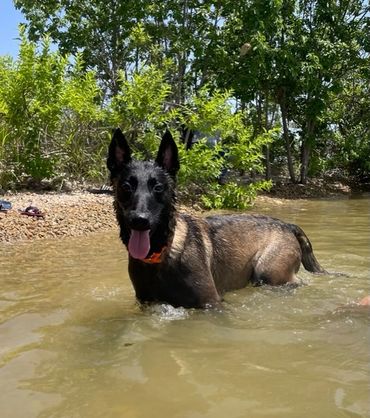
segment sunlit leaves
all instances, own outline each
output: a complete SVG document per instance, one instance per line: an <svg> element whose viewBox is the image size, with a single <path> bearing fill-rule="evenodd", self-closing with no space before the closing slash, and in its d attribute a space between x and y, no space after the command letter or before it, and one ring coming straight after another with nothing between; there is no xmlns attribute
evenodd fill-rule
<svg viewBox="0 0 370 418"><path fill-rule="evenodd" d="M10 166L16 162L16 167L13 171L15 177L20 178L25 175L40 179L60 173L65 165L70 165L71 160L78 160L76 152L82 154L81 144L89 138L81 132L87 125L91 125L102 116L99 104L99 91L94 74L81 71L82 65L78 56L75 61L75 66L70 64L68 58L50 49L50 42L46 37L38 49L35 43L27 41L21 32L21 42L19 56L16 61L3 60L0 66L0 107L3 113L0 123L4 142L3 147L4 155ZM86 159L82 162L86 167Z"/></svg>

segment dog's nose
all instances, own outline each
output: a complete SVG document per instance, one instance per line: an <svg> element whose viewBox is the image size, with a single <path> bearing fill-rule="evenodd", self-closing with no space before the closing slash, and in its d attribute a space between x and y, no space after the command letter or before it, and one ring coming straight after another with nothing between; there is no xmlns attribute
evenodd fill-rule
<svg viewBox="0 0 370 418"><path fill-rule="evenodd" d="M143 213L139 213L141 214L134 214L131 218L130 224L131 229L138 230L146 230L150 229L150 223L147 215Z"/></svg>

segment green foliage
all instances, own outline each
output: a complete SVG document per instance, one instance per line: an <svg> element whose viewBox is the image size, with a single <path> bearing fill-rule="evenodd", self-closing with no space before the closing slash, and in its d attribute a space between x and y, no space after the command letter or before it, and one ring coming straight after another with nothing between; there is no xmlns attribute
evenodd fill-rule
<svg viewBox="0 0 370 418"><path fill-rule="evenodd" d="M83 71L83 61L81 55L77 55L74 65L65 75L65 81L61 104L63 108L63 115L59 122L59 129L57 134L54 138L54 144L60 156L59 165L59 171L67 173L76 177L89 179L102 178L105 166L106 149L109 139L106 129L102 129L105 115L101 105L101 92L97 84L94 71Z"/></svg>
<svg viewBox="0 0 370 418"><path fill-rule="evenodd" d="M299 144L301 159L301 181L305 182L310 163L317 166L311 168L312 174L326 165L316 158L320 153L326 131L333 126L333 121L328 119L328 112L333 98L332 94L339 95L343 92L343 80L347 77L356 76L356 68L369 53L368 43L363 40L369 38L369 5L359 0L350 1L345 8L335 2L319 2L311 0L262 1L250 0L241 4L228 2L228 10L225 15L224 36L224 47L228 49L230 58L226 68L221 69L214 67L218 84L233 88L237 97L246 106L256 109L257 119L255 123L256 132L260 132L261 126L269 129L269 119L271 115L271 101L279 106L281 111L281 117L288 127L288 131L294 127L298 134L296 144L289 142L289 132L284 131L286 143L286 155L278 156L289 160L293 150L288 148ZM235 56L245 42L250 46L248 52ZM330 142L323 145L332 150Z"/></svg>
<svg viewBox="0 0 370 418"><path fill-rule="evenodd" d="M88 174L89 163L94 159L96 150L101 155L99 135L95 138L94 125L101 117L101 112L96 100L99 92L94 74L81 71L81 60L78 56L69 72L68 58L56 52L51 52L49 39L44 39L39 51L35 44L26 40L22 31L19 57L16 62L5 58L0 61L0 106L1 112L0 127L1 153L4 178L13 178L16 182L27 176L40 180L73 171L80 176ZM87 152L85 143L89 143Z"/></svg>
<svg viewBox="0 0 370 418"><path fill-rule="evenodd" d="M168 111L168 102L170 98L171 90L171 85L165 81L165 71L154 66L150 66L136 73L129 79L124 79L124 75L121 71L121 82L119 91L112 101L110 112L110 119L112 126L121 126L122 130L130 135L135 142L135 148L136 156L143 158L146 157L152 157L157 147L158 138L156 135L157 131L176 118L177 111Z"/></svg>
<svg viewBox="0 0 370 418"><path fill-rule="evenodd" d="M223 208L244 209L251 205L259 190L266 190L271 186L270 182L260 181L256 181L248 184L243 182L243 178L238 175L234 175L232 180L228 181L220 181L223 170L227 168L232 173L237 173L240 169L241 165L239 165L237 160L232 159L233 154L232 151L238 150L238 154L242 154L244 149L243 144L237 137L229 147L233 150L225 153L222 152L222 142L211 148L204 140L197 143L188 151L182 145L180 148L181 167L179 175L179 186L180 192L185 199L190 200L200 200L204 207L208 209L219 209ZM258 153L252 156L252 152L245 153L242 159L243 162L242 167L250 172L261 170L261 149L262 143L259 145L253 144L255 149L259 148Z"/></svg>
<svg viewBox="0 0 370 418"><path fill-rule="evenodd" d="M232 181L223 185L217 184L213 184L210 188L207 193L201 196L201 201L206 209L221 209L226 208L243 210L250 207L255 199L258 191L267 190L271 187L271 181L260 181L247 185L242 184Z"/></svg>
<svg viewBox="0 0 370 418"><path fill-rule="evenodd" d="M161 123L164 119L165 103L171 92L171 87L165 80L165 73L152 65L142 71L134 74L132 78L128 80L124 79L123 73L121 71L121 85L120 90L113 100L114 118L114 122L121 122L125 130L130 129L144 130L151 127L154 123Z"/></svg>
<svg viewBox="0 0 370 418"><path fill-rule="evenodd" d="M328 130L325 134L325 142L332 145L330 162L332 168L334 167L346 170L351 174L361 177L369 177L370 173L370 124L368 119L365 115L370 114L370 103L369 68L370 59L367 59L362 67L359 67L356 72L355 83L352 74L350 78L343 80L344 84L343 93L339 96L331 94L331 103L328 114L329 119L336 129ZM322 153L322 158L325 159L326 150L327 146Z"/></svg>
<svg viewBox="0 0 370 418"><path fill-rule="evenodd" d="M249 184L242 184L240 177L238 182L231 181L221 185L219 181L222 171L228 170L232 173L257 173L263 170L262 147L272 141L272 132L253 137L251 128L246 127L244 121L245 115L241 112L234 112L231 103L231 93L216 90L211 94L205 86L200 91L198 95L192 98L185 114L184 119L189 127L208 136L218 136L221 140L212 148L205 139L197 143L187 152L183 147L180 151L182 166L179 177L180 188L186 185L186 190L194 195L201 195L201 201L207 209L226 208L243 209L250 205L255 196L257 191L269 187L267 182L257 182Z"/></svg>
<svg viewBox="0 0 370 418"><path fill-rule="evenodd" d="M67 0L37 2L25 0L14 0L15 6L20 9L26 18L29 38L37 42L43 39L44 35L49 35L62 53L75 55L77 51L81 51L85 68L96 70L105 91L116 92L118 88L118 73L120 69L124 69L127 61L129 66L134 60L132 55L135 50L134 44L137 39L137 22L142 20L148 6L141 0L126 0L122 2L111 2L108 7L106 1L96 0L81 0L74 2ZM136 34L131 38L131 33L134 28Z"/></svg>
<svg viewBox="0 0 370 418"><path fill-rule="evenodd" d="M16 62L6 58L0 58L0 153L2 178L18 180L25 175L41 178L66 173L79 177L98 177L104 172L104 159L110 128L119 125L127 133L138 158L152 158L157 150L161 134L167 126L178 139L181 126L186 126L207 138L221 138L216 148L200 143L189 152L180 149L183 165L179 180L182 191L202 199L208 207L231 206L240 207L239 196L248 196L253 187L240 181L240 175L259 174L265 168L267 177L278 167L287 166L291 180L295 181L300 169L300 181L304 183L309 175L318 175L335 167L364 176L369 173L369 125L366 116L369 112L369 4L360 0L351 0L343 6L340 2L319 2L312 0L235 1L169 2L138 0L111 3L109 8L102 0L82 0L78 2L48 0L44 1L15 0L15 5L23 12L27 23L23 30L20 56ZM231 181L225 187L218 184L219 174L227 169ZM45 34L58 46L60 52L51 52ZM25 34L38 44L25 41Z"/></svg>
<svg viewBox="0 0 370 418"><path fill-rule="evenodd" d="M148 146L151 153L157 140L155 131L176 117L155 109L163 105L168 112L177 112L177 118L191 124L206 135L213 135L222 118L222 98L210 108L197 110L192 114L188 104L194 104L217 91L232 91L235 108L247 109L253 116L253 137L276 126L282 130L283 143L271 143L271 164L287 163L292 181L297 177L295 171L300 165L302 182L306 181L307 173L315 174L342 160L340 156L345 154L348 164L341 164L354 171L366 169L366 141L361 140L361 135L339 119L349 105L346 82L352 78L354 84L361 84L364 77L357 69L368 67L370 15L368 2L353 0L344 3L309 0L247 0L239 3L232 0L192 2L129 0L111 3L109 7L101 0L60 1L48 0L43 1L15 0L15 5L25 15L29 39L40 41L46 33L60 49L75 56L77 51L81 51L83 58L83 69L92 69L96 72L106 105L113 96L115 117L109 119L131 129L133 139L144 142L138 148L143 156ZM145 67L162 88L148 82L140 68ZM184 116L174 105L184 105L189 112L187 121ZM333 97L338 98L342 109L332 110ZM132 115L136 118L134 125L128 120ZM221 138L232 137L232 133L224 136L225 126ZM325 161L324 155L332 155L329 161ZM201 92L206 84L208 93ZM161 94L167 98L165 106ZM343 135L343 128L351 136ZM168 59L172 64L168 72Z"/></svg>
<svg viewBox="0 0 370 418"><path fill-rule="evenodd" d="M169 63L165 70L151 65L135 75L129 80L122 80L121 88L112 102L110 117L113 125L119 125L130 135L134 153L137 158L154 158L158 148L160 137L157 132L163 132L165 126L171 126L175 137L179 137L180 127L184 125L203 134L205 138L217 134L221 139L217 146L211 147L204 138L188 150L179 143L179 153L181 161L181 167L178 180L181 195L191 200L201 200L206 207L213 208L225 207L242 208L248 205L254 197L257 190L262 188L265 184L240 185L231 183L221 187L218 180L223 169L228 168L233 171L257 172L262 170L262 146L271 141L270 133L253 138L251 129L245 127L243 113L233 111L231 103L231 92L214 91L211 95L209 88L203 87L197 94L190 97L187 104L169 107L172 92L170 84L166 81L167 71L171 67Z"/></svg>
<svg viewBox="0 0 370 418"><path fill-rule="evenodd" d="M262 171L262 158L261 153L262 145L270 141L271 137L267 134L252 141L251 136L235 137L233 141L229 140L225 143L222 141L212 148L203 140L197 143L188 151L184 147L180 147L181 166L179 177L179 187L182 194L189 200L199 199L206 209L220 209L224 208L237 209L245 209L250 206L260 190L267 190L272 184L266 181L256 181L247 184L239 174L239 170L249 173ZM222 171L227 168L230 173L231 180L221 182ZM228 147L227 151L223 153L223 147Z"/></svg>
<svg viewBox="0 0 370 418"><path fill-rule="evenodd" d="M179 154L181 162L181 168L178 180L180 187L185 188L191 186L202 193L207 193L207 190L210 184L215 183L220 175L225 160L219 156L220 146L212 148L207 145L206 140L202 140L194 145L191 149L186 150L184 146L179 146Z"/></svg>
<svg viewBox="0 0 370 418"><path fill-rule="evenodd" d="M199 142L188 152L178 140L181 163L179 178L180 193L190 199L200 201L208 208L232 207L243 208L250 204L257 190L265 186L259 183L245 184L233 181L221 186L218 182L222 171L226 169L234 173L248 173L261 171L262 147L272 139L270 133L254 137L251 129L245 126L245 114L236 111L231 104L231 93L216 90L212 94L206 85L196 94L189 97L188 103L181 105L173 105L174 90L168 80L173 67L171 62L162 63L162 68L153 65L146 67L126 79L122 72L118 92L111 101L103 103L94 73L85 71L82 57L78 54L71 65L68 58L50 50L48 40L44 40L40 52L34 43L26 41L23 35L18 62L2 59L0 63L1 86L0 91L0 107L2 114L0 126L1 152L1 163L4 167L2 180L8 182L11 177L18 182L26 175L38 180L63 174L77 179L103 177L107 146L109 142L109 130L105 126L119 126L128 134L136 158L154 158L158 149L160 138L166 127L170 127L175 137L179 140L180 127L185 126L204 134L205 138L216 135L220 138L219 143L211 147L205 139Z"/></svg>
<svg viewBox="0 0 370 418"><path fill-rule="evenodd" d="M62 76L66 63L65 59L57 54L50 53L48 40L44 41L39 54L34 44L27 42L23 34L20 49L19 60L15 63L8 63L7 68L3 67L0 76L0 101L4 114L2 121L2 127L6 134L6 143L4 144L10 159L18 163L16 171L20 171L35 177L47 177L51 175L55 157L51 154L43 152L44 147L55 130L61 110L58 104L62 87Z"/></svg>

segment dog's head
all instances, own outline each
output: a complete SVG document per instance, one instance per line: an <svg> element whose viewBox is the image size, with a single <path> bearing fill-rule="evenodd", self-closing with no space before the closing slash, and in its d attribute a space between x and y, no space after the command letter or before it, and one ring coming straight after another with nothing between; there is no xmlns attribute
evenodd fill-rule
<svg viewBox="0 0 370 418"><path fill-rule="evenodd" d="M109 148L107 163L115 193L115 205L118 219L121 229L121 238L128 248L130 255L137 259L145 259L149 254L159 250L164 245L169 233L174 212L176 175L179 168L178 149L169 131L164 134L155 161L142 161L132 160L131 151L127 141L120 129L115 129Z"/></svg>

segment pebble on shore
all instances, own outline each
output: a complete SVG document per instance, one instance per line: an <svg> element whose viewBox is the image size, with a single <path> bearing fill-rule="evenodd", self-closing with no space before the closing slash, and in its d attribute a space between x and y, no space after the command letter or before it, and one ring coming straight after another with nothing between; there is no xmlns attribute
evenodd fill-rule
<svg viewBox="0 0 370 418"><path fill-rule="evenodd" d="M74 193L22 193L2 195L1 199L12 202L12 209L6 212L0 212L0 243L28 240L61 238L67 236L80 236L95 232L118 230L117 224L113 208L113 195L95 194L84 192L76 192ZM34 217L20 214L20 211L31 205L37 207L44 215L44 217Z"/></svg>

